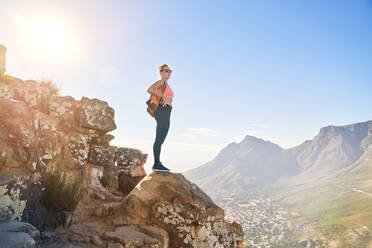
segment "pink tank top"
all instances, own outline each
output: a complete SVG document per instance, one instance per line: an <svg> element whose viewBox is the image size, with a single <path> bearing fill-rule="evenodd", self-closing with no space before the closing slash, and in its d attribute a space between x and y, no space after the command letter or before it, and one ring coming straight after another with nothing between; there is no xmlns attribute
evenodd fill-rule
<svg viewBox="0 0 372 248"><path fill-rule="evenodd" d="M170 87L168 83L167 86L163 94L165 96L174 98L172 97L174 96L173 92Z"/></svg>

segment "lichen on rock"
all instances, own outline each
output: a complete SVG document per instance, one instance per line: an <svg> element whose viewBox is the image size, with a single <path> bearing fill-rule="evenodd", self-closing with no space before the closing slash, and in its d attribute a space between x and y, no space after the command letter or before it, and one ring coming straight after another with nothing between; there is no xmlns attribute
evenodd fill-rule
<svg viewBox="0 0 372 248"><path fill-rule="evenodd" d="M158 173L154 172L143 179L130 193L124 200L118 213L114 216L112 221L113 225L119 225L131 223L142 224L155 224L167 231L170 238L170 244L175 247L203 247L207 248L216 247L242 247L244 233L241 226L235 222L229 221L224 219L224 210L217 206L212 199L194 184L189 181L180 173Z"/></svg>
<svg viewBox="0 0 372 248"><path fill-rule="evenodd" d="M11 188L9 191L7 185L1 185L0 188L0 221L5 221L14 220L21 221L22 219L23 210L25 209L26 204L26 200L21 200L20 197L20 189L18 188ZM18 179L17 183L18 185L22 185L22 181Z"/></svg>

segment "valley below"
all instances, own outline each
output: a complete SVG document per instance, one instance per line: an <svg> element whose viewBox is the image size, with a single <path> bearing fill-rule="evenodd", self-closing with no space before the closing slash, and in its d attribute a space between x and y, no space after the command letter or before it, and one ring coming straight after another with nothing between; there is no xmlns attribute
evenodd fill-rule
<svg viewBox="0 0 372 248"><path fill-rule="evenodd" d="M352 201L356 200L360 203L359 208L352 203L352 208L348 209L340 202L333 206L327 205L336 200L337 196L330 197L328 203L322 199L317 203L309 201L308 204L303 204L303 200L299 200L297 205L294 201L289 206L288 202L279 202L270 197L270 193L262 193L255 195L251 195L219 198L215 200L217 204L225 210L226 218L238 222L243 228L245 236L245 242L244 247L266 248L303 247L372 247L372 234L371 230L372 220L370 216L372 203L366 196L365 191L358 191L354 188L346 192L340 192L340 194L348 194L348 198ZM271 195L278 198L281 194ZM313 208L316 203L318 208Z"/></svg>
<svg viewBox="0 0 372 248"><path fill-rule="evenodd" d="M264 194L260 194L246 199L236 199L227 197L215 201L225 210L226 218L229 219L234 220L242 226L245 236L245 242L244 247L280 247L281 244L288 244L287 240L289 239L291 234L290 227L290 223L284 216L285 211L278 206L272 204L271 200Z"/></svg>
<svg viewBox="0 0 372 248"><path fill-rule="evenodd" d="M372 247L372 199L371 195L372 189L352 179L348 180L338 180L318 182L316 184L299 187L282 189L274 191L259 191L255 193L239 194L232 197L221 197L215 198L216 203L225 210L226 218L236 221L242 226L245 234L245 247L269 247L273 248L296 247L344 247L367 248Z"/></svg>

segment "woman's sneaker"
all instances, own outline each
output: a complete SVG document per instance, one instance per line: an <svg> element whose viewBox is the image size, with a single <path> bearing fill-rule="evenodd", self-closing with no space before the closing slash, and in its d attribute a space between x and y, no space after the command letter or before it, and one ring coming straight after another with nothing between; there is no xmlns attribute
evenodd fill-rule
<svg viewBox="0 0 372 248"><path fill-rule="evenodd" d="M161 162L160 162L156 164L152 167L153 171L165 172L169 172L171 170L169 169L164 166L163 166Z"/></svg>

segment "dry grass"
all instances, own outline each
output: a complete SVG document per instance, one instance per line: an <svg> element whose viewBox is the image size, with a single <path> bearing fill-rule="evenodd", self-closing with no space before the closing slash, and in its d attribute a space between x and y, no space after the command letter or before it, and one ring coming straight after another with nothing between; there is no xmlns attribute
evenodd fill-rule
<svg viewBox="0 0 372 248"><path fill-rule="evenodd" d="M47 80L43 79L44 80L40 80L40 86L43 87L49 88L51 94L60 95L60 90L57 85L56 83L51 80Z"/></svg>

